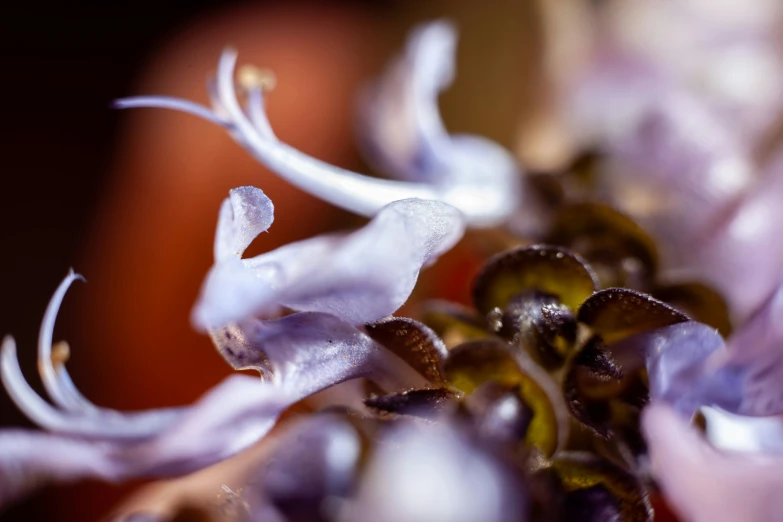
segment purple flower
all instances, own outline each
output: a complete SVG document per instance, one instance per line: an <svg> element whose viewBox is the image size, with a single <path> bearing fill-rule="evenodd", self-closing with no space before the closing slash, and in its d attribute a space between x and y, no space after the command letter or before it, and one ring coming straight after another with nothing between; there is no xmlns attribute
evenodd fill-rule
<svg viewBox="0 0 783 522"><path fill-rule="evenodd" d="M411 293L421 267L433 263L438 256L449 249L461 238L464 228L462 214L452 207L443 203L411 199L396 201L382 208L367 226L351 234L333 234L291 244L250 259L240 259L244 250L254 238L271 224L273 208L270 200L258 188L242 187L234 190L221 208L215 243L215 264L208 275L193 314L194 323L199 329L207 330L263 313L275 312L281 305L297 310L330 313L352 324L371 323L391 314L403 304Z"/></svg>
<svg viewBox="0 0 783 522"><path fill-rule="evenodd" d="M159 95L118 100L117 107L161 107L188 112L222 126L243 147L276 174L319 197L371 219L362 229L298 241L252 258L242 258L246 249L274 220L274 205L261 189L247 186L233 189L219 209L213 262L192 313L193 326L211 336L217 350L234 369L258 371L261 377L231 376L190 406L130 413L98 407L81 395L64 367L68 347L52 343L55 319L67 289L79 276L70 271L47 306L38 343L39 372L51 404L35 393L19 370L14 339L5 337L0 355L0 377L13 402L44 431L0 431L0 505L44 482L94 477L109 481L189 473L228 458L264 438L286 407L349 380L368 379L376 396L359 387L347 392L362 414L331 409L290 423L269 446L269 457L249 467L247 502L257 520L486 520L492 522L568 518L650 520L651 510L646 485L650 471L679 513L691 520L773 520L782 506L775 492L783 483L778 469L783 451L783 330L777 326L783 313L783 249L767 247L781 218L779 162L757 165L752 150L776 100L751 98L715 65L718 55L746 51L769 67L758 73L783 76L771 61L768 19L751 17L738 20L739 33L727 32L732 17L708 18L695 1L648 6L659 21L683 11L695 24L694 36L675 23L674 40L695 38L695 53L671 61L671 50L645 47L615 27L598 37L596 51L569 95L573 132L609 157L595 185L597 197L635 217L658 237L670 279L693 271L724 290L737 317L751 317L725 341L713 327L695 321L661 301L634 290L605 288L586 260L562 248L541 245L509 251L490 260L473 288L478 310L440 309L438 320L461 344L448 347L430 328L411 319L392 317L412 293L420 271L461 240L465 228L503 224L524 207L521 172L511 154L486 138L448 134L437 110L437 95L453 81L456 32L447 21L417 27L404 52L365 93L361 137L370 157L391 179L374 179L323 163L284 144L274 135L264 109L267 79L249 71L240 72L241 103L234 80L235 52L222 53L209 107ZM598 226L596 254L605 271L634 258L612 252L631 243L631 253L654 242L613 214ZM707 420L705 439L687 424L697 412ZM614 5L617 17L639 13ZM693 76L709 78L706 94ZM570 430L581 422L595 432ZM619 243L610 225L622 227Z"/></svg>
<svg viewBox="0 0 783 522"><path fill-rule="evenodd" d="M453 73L454 30L447 22L438 22L415 30L404 58L392 64L388 73L368 96L372 104L365 120L367 147L376 152L374 156L388 173L405 181L375 179L324 163L279 141L272 131L265 113L263 83L252 79L242 86L247 92L247 102L244 111L238 99L234 84L236 53L231 50L224 51L219 62L211 109L185 100L162 96L146 96L122 99L115 102L116 108L161 107L190 113L225 127L239 144L276 174L319 198L358 214L371 217L387 204L404 199L415 198L445 202L461 210L469 225L479 227L496 225L510 216L520 203L519 168L510 153L491 141L474 136L452 136L446 133L437 110L437 96L440 90L449 84Z"/></svg>
<svg viewBox="0 0 783 522"><path fill-rule="evenodd" d="M216 262L194 313L196 324L209 329L219 351L235 368L259 370L265 381L243 376L230 377L190 407L127 413L95 407L78 392L64 367L62 356L55 365L51 343L55 317L67 289L79 276L71 272L57 290L46 311L39 340L39 370L54 407L42 399L28 386L17 363L15 342L8 336L3 344L0 368L5 389L23 412L48 432L7 431L0 433L0 476L4 484L0 504L47 480L65 481L93 477L116 482L133 477L179 475L216 463L260 440L272 426L281 411L299 400L343 381L365 377L389 392L428 385L425 378L354 325L377 320L395 311L407 299L422 265L432 262L462 235L462 214L442 203L413 200L397 201L382 209L367 228L348 236L328 236L294 244L244 262L239 258L249 243L272 223L272 204L259 189L245 187L234 190L221 208L215 246ZM284 305L304 311L275 320L261 321L253 318L257 313ZM72 456L61 460L63 451Z"/></svg>

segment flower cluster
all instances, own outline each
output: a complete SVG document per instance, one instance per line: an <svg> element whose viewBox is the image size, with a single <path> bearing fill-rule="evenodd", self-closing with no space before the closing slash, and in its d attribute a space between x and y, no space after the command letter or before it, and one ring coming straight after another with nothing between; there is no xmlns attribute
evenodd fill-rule
<svg viewBox="0 0 783 522"><path fill-rule="evenodd" d="M51 404L33 392L20 371L12 337L3 340L0 369L4 387L18 406L42 431L0 430L0 506L46 482L97 478L109 481L183 475L222 461L265 438L287 407L340 384L343 405L287 421L268 443L268 458L253 464L247 475L238 520L351 522L364 520L530 522L549 520L649 521L670 507L684 520L774 520L781 506L774 492L783 485L783 436L783 338L775 324L783 305L783 251L770 247L768 229L778 224L776 160L757 168L750 149L767 126L775 96L750 103L740 96L701 95L661 53L639 54L613 26L603 32L579 74L560 88L572 128L581 138L578 160L563 171L525 174L510 152L483 137L448 134L437 110L437 95L453 81L456 32L449 22L439 21L415 29L405 51L363 97L362 146L386 179L373 178L325 164L278 140L265 114L268 78L249 68L235 74L236 53L225 50L210 88L212 107L158 95L117 100L117 108L160 107L187 112L223 127L234 140L273 172L310 193L370 219L360 230L299 241L249 259L242 255L253 240L272 225L275 207L260 188L235 187L219 209L212 265L192 314L193 326L209 335L218 351L235 370L257 370L261 377L231 376L189 407L131 413L96 407L78 392L65 367L68 345L52 343L55 318L66 291L79 276L71 271L56 291L44 315L38 343L39 372ZM473 281L473 307L438 301L426 302L419 320L392 315L408 300L421 271L461 240L466 227L482 229L507 225L507 249L489 258ZM729 49L752 43L757 54L774 55L765 19L752 18L739 36L718 42ZM699 19L695 0L689 8L704 36L724 35L726 19ZM661 2L657 16L664 20L676 2ZM524 226L533 208L538 215L535 228ZM725 123L740 114L739 131ZM166 518L159 514L136 514L152 521ZM600 9L625 11L609 2Z"/></svg>

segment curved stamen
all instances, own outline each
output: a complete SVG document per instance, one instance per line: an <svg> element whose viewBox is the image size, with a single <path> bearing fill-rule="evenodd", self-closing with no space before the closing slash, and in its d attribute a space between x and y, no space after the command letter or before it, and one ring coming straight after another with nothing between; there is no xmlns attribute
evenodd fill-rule
<svg viewBox="0 0 783 522"><path fill-rule="evenodd" d="M278 140L272 129L267 116L264 105L264 94L261 88L254 87L247 90L247 103L246 105L248 117L253 125L266 139L273 140Z"/></svg>
<svg viewBox="0 0 783 522"><path fill-rule="evenodd" d="M52 360L57 377L57 385L69 398L78 407L74 409L88 412L100 409L91 402L81 393L73 382L65 367L65 363L70 355L70 348L65 341L60 341L52 346Z"/></svg>
<svg viewBox="0 0 783 522"><path fill-rule="evenodd" d="M249 89L247 113L238 103L234 81L236 51L226 49L221 56L214 88L210 91L214 113L198 104L167 97L139 97L122 99L114 103L116 108L161 107L184 111L223 126L239 144L264 165L281 177L313 195L349 211L369 217L373 216L384 206L395 201L412 198L436 200L451 204L464 213L471 226L492 226L506 219L519 206L517 168L509 154L487 140L471 136L457 136L451 138L453 152L455 156L453 163L462 165L461 171L451 176L446 175L436 183L402 181L373 178L325 163L277 140L268 122L263 103L263 87ZM489 179L483 173L488 169L494 172Z"/></svg>
<svg viewBox="0 0 783 522"><path fill-rule="evenodd" d="M241 136L248 151L269 168L291 183L316 196L355 213L372 217L381 208L391 202L406 198L441 199L433 188L425 185L370 178L320 161L297 150L284 143L265 139L246 117L237 100L233 80L236 58L234 50L225 50L221 56L218 67L217 82L217 91L219 102L226 110Z"/></svg>
<svg viewBox="0 0 783 522"><path fill-rule="evenodd" d="M60 409L52 407L31 388L23 376L16 355L16 344L11 336L4 339L0 356L0 378L9 394L20 409L32 420L46 429L98 438L129 439L133 440L150 436L165 428L183 412L184 408L169 408L127 413L96 406L84 397L75 386L64 366L67 355L59 354L57 363L53 359L52 335L57 313L67 290L74 281L83 278L71 270L58 287L47 307L39 334L38 347L38 369L47 392Z"/></svg>
<svg viewBox="0 0 783 522"><path fill-rule="evenodd" d="M200 104L174 97L166 96L139 96L115 100L111 106L118 109L137 108L143 107L148 108L154 107L170 109L190 114L230 129L232 127L231 122L221 118L212 110Z"/></svg>
<svg viewBox="0 0 783 522"><path fill-rule="evenodd" d="M266 139L275 140L277 139L272 129L265 111L264 98L264 94L273 90L276 84L276 79L273 73L268 70L262 70L255 67L246 65L240 68L238 82L246 92L247 99L246 108L247 114L251 122L254 126Z"/></svg>
<svg viewBox="0 0 783 522"><path fill-rule="evenodd" d="M75 388L63 364L54 365L52 358L53 331L57 315L65 294L72 283L77 279L84 281L83 277L71 269L66 277L57 288L46 309L39 332L38 343L38 370L45 388L54 403L64 410L77 411L97 408L87 400L78 392L74 393Z"/></svg>
<svg viewBox="0 0 783 522"><path fill-rule="evenodd" d="M8 336L4 339L0 353L0 376L7 392L14 402L32 421L48 430L93 438L131 440L147 438L162 430L178 417L180 412L173 410L155 410L138 414L125 415L109 410L101 410L101 415L77 415L72 412L63 412L54 408L41 398L29 385L22 374L16 354L16 344L12 337Z"/></svg>

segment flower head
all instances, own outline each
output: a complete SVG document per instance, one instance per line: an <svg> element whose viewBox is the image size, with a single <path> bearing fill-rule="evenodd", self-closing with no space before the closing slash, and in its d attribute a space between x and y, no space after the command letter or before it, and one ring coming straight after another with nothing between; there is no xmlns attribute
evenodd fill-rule
<svg viewBox="0 0 783 522"><path fill-rule="evenodd" d="M194 326L210 335L217 350L233 369L257 371L262 377L232 376L187 407L128 413L97 407L81 395L64 367L69 348L52 344L55 318L68 286L81 277L71 272L56 291L43 318L38 349L39 370L51 404L32 391L18 365L14 340L6 336L0 355L0 375L8 393L24 413L45 431L0 431L0 504L44 482L95 477L110 481L188 473L224 460L263 439L290 405L328 390L341 406L292 419L265 445L266 455L245 465L243 509L252 520L354 522L361 520L535 522L539 520L652 521L654 500L661 491L674 509L689 520L773 520L781 506L776 494L783 441L783 396L778 385L783 368L780 327L783 250L766 247L780 211L775 199L781 180L776 162L759 167L743 134L766 126L758 105L718 90L704 100L689 74L657 53L629 53L621 34L604 34L570 94L574 129L599 149L603 161L577 165L568 172L524 178L508 152L484 138L447 134L437 109L437 96L454 77L455 29L443 20L415 29L404 52L365 93L361 138L371 158L391 179L374 179L320 162L279 141L263 110L270 77L257 71L240 71L241 105L234 80L235 52L222 53L209 108L166 96L118 100L118 107L162 107L188 112L223 126L237 142L279 176L328 201L372 219L361 229L298 241L252 258L242 257L250 244L274 222L274 205L260 188L234 188L220 207L211 266L192 314ZM410 296L420 272L460 240L466 226L483 227L525 218L521 194L537 199L538 224L523 237L495 239L509 247L489 258L473 280L473 307L435 302L423 306L422 320L392 316ZM728 21L697 17L699 35L722 36ZM739 24L755 35L767 34L765 21L751 17ZM741 132L725 124L728 113L741 114ZM730 50L756 40L726 35ZM703 436L689 423L699 414L707 424ZM673 1L655 7L668 16ZM698 15L698 4L688 2L686 12ZM702 280L723 289L728 301Z"/></svg>

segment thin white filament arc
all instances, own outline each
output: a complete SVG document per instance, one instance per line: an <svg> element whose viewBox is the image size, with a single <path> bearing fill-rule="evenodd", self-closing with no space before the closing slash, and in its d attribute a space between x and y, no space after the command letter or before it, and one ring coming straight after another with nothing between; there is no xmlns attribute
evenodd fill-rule
<svg viewBox="0 0 783 522"><path fill-rule="evenodd" d="M237 54L232 50L227 50L222 53L218 66L217 81L217 93L220 104L226 111L245 143L248 151L261 162L291 183L324 200L353 212L370 217L376 214L379 209L394 201L411 198L438 200L442 199L433 187L421 184L370 178L326 163L306 155L282 142L265 139L244 114L237 99L233 80Z"/></svg>
<svg viewBox="0 0 783 522"><path fill-rule="evenodd" d="M435 200L443 200L441 189L425 184L373 178L334 166L307 155L277 140L268 124L262 101L255 93L250 96L251 121L240 106L236 96L233 78L237 53L225 50L219 63L213 111L203 105L167 96L142 96L116 100L112 106L119 109L151 107L172 109L196 116L226 128L235 140L260 162L291 183L316 196L335 205L361 215L372 217L386 204L403 199L413 198ZM215 115L217 111L225 112L226 118Z"/></svg>
<svg viewBox="0 0 783 522"><path fill-rule="evenodd" d="M82 276L71 270L57 288L46 309L39 332L38 343L38 370L45 388L54 403L62 409L72 411L93 410L97 408L80 394L75 387L62 362L56 369L52 359L53 332L57 314L68 289L75 280L85 280Z"/></svg>
<svg viewBox="0 0 783 522"><path fill-rule="evenodd" d="M166 96L139 96L115 100L112 104L113 107L118 109L137 108L166 108L193 115L226 128L232 129L232 122L218 116L216 112L205 106L192 102L174 97Z"/></svg>
<svg viewBox="0 0 783 522"><path fill-rule="evenodd" d="M247 93L247 113L250 120L257 131L267 139L278 141L266 114L264 93L262 87L251 87Z"/></svg>
<svg viewBox="0 0 783 522"><path fill-rule="evenodd" d="M72 282L82 277L71 270L58 288L47 306L39 335L38 356L38 366L45 388L58 408L53 407L39 396L27 383L19 365L16 354L16 344L11 336L4 338L0 355L0 378L9 395L19 408L34 422L49 430L98 438L137 439L153 436L181 415L183 408L170 408L127 413L95 406L78 392L64 367L55 367L52 361L52 334L57 314L65 294Z"/></svg>
<svg viewBox="0 0 783 522"><path fill-rule="evenodd" d="M0 373L4 387L13 401L28 418L40 426L50 431L82 436L86 438L128 440L137 440L152 436L168 425L176 417L170 412L159 411L154 415L145 415L146 419L137 414L132 417L127 417L117 412L102 411L102 415L81 415L70 412L63 412L53 407L41 398L29 385L22 374L16 354L16 345L13 337L5 336L0 351Z"/></svg>

